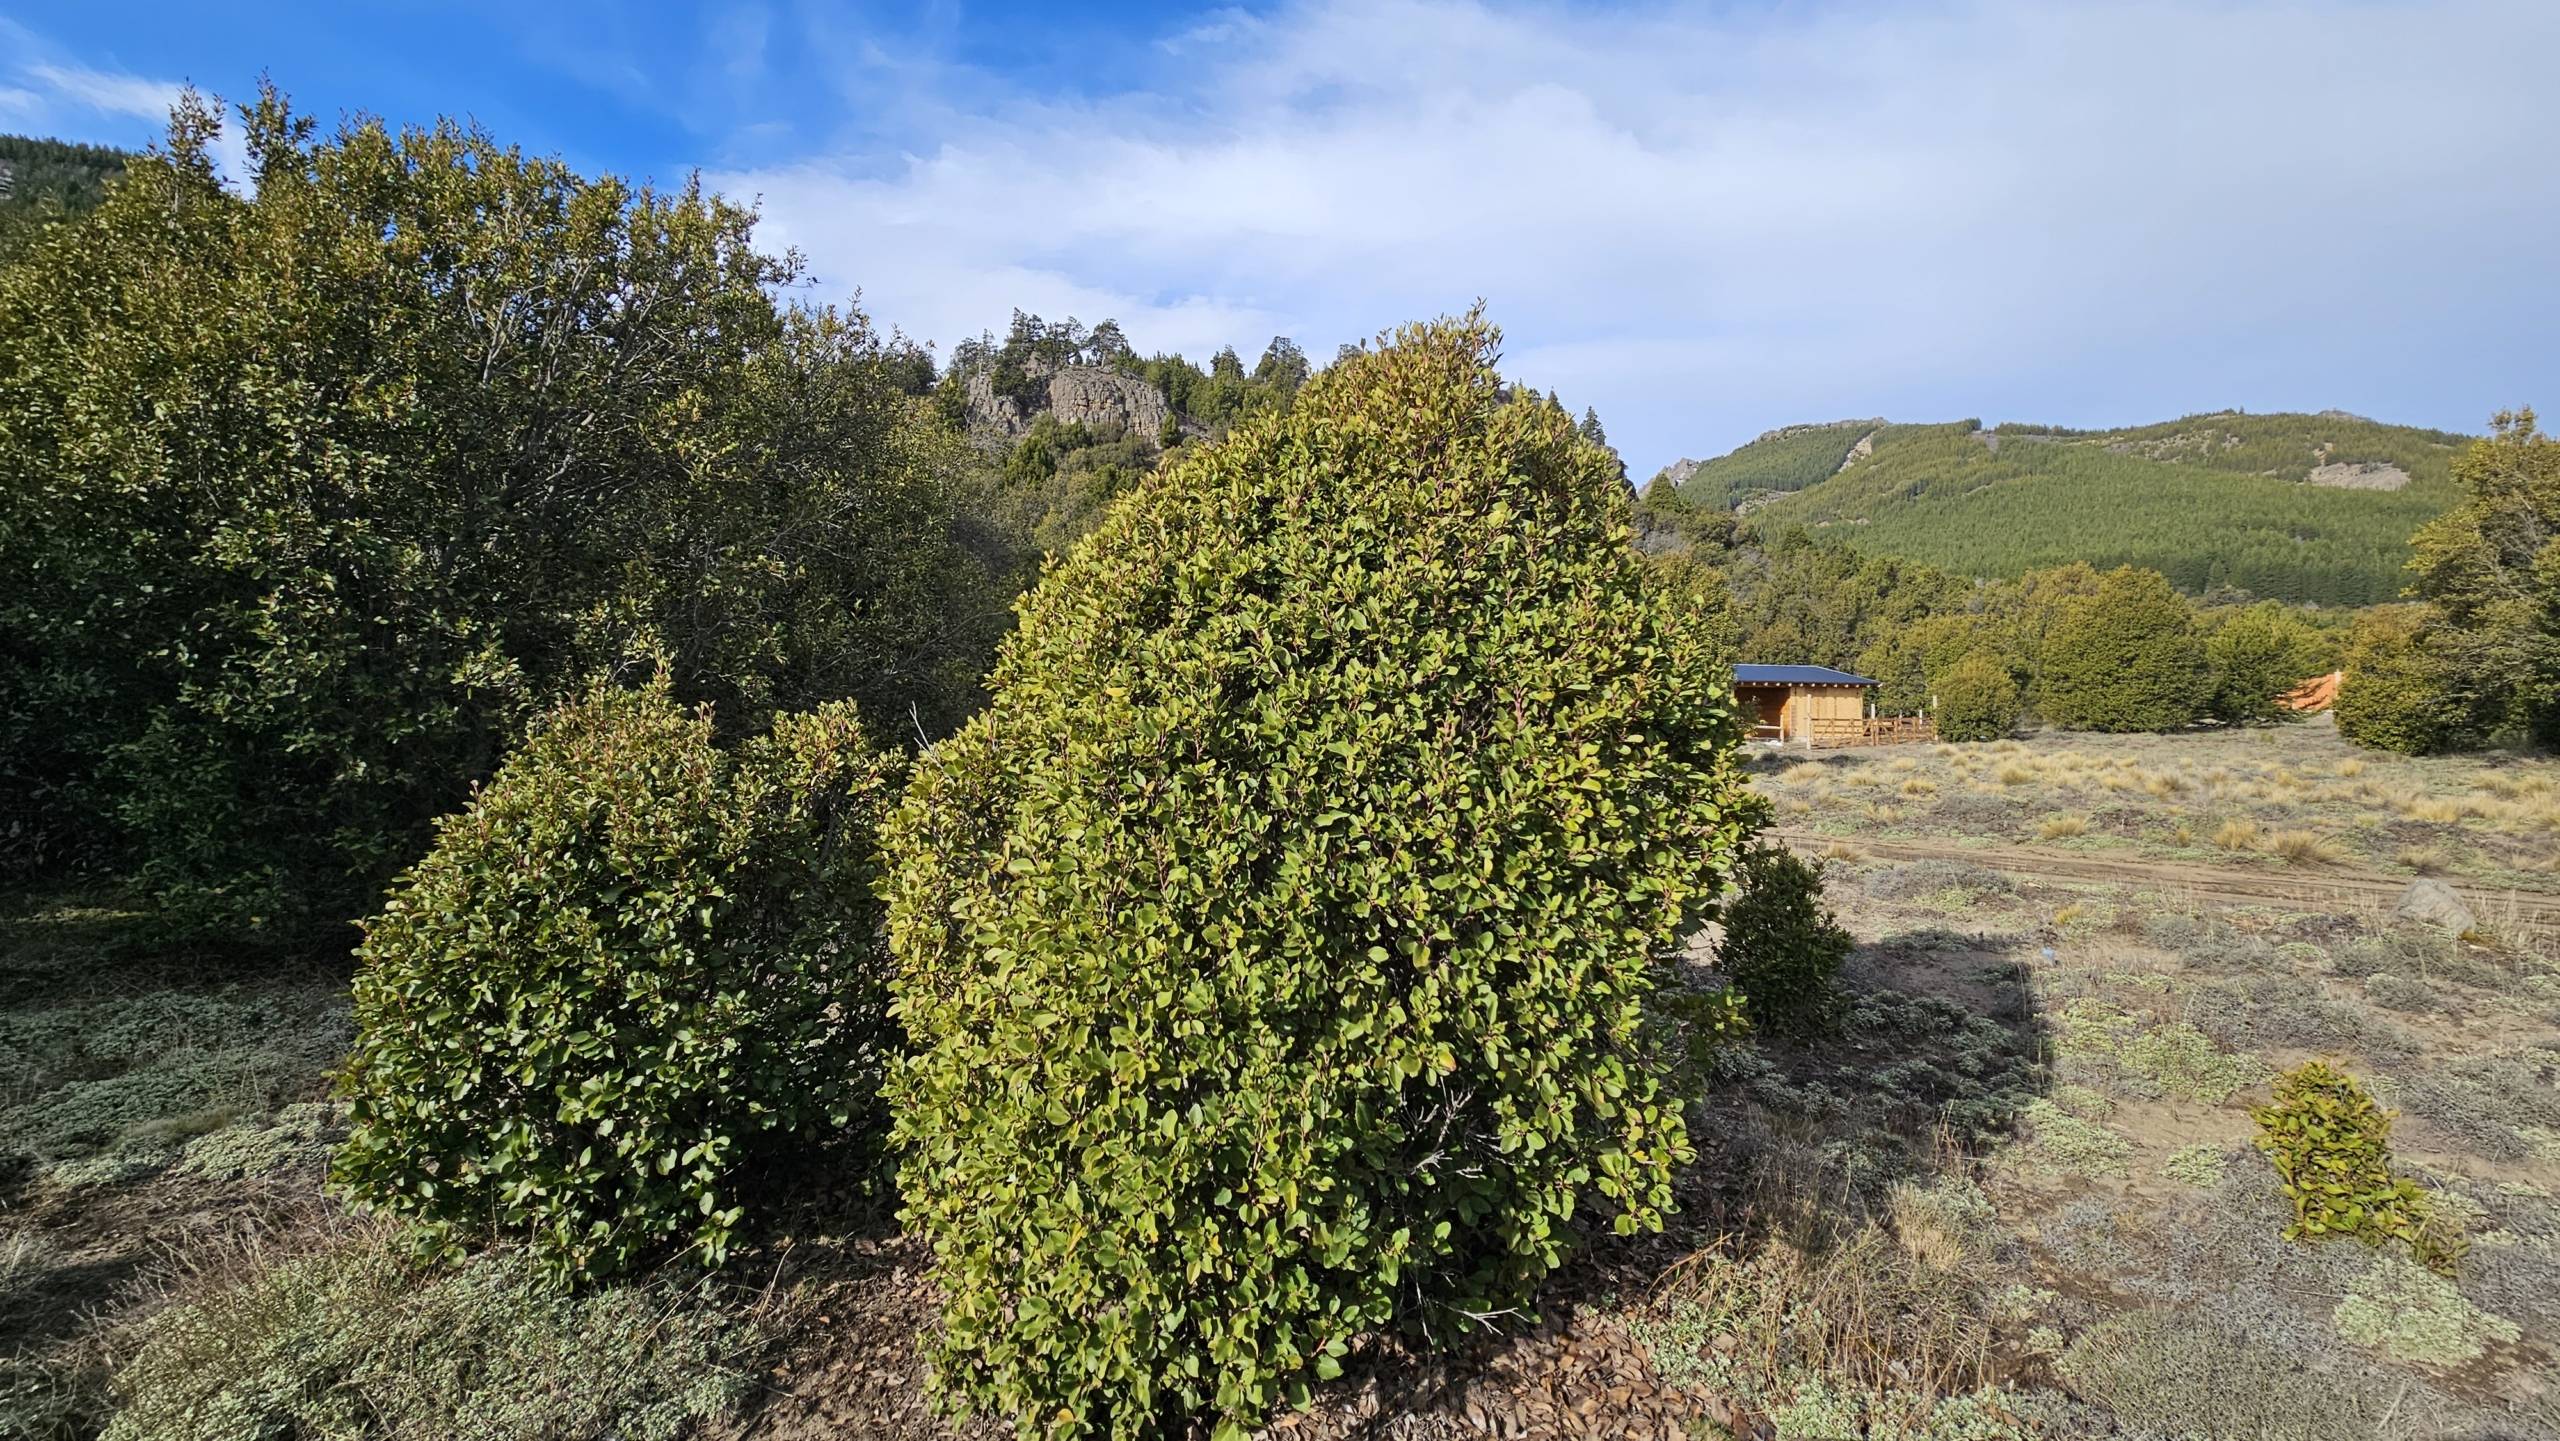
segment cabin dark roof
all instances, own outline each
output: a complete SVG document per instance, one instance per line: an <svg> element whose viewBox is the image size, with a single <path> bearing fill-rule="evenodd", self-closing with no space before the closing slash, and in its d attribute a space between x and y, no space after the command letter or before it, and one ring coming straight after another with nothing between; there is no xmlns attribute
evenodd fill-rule
<svg viewBox="0 0 2560 1441"><path fill-rule="evenodd" d="M1741 683L1804 685L1818 684L1870 686L1878 684L1876 680L1829 668L1810 665L1765 665L1739 664L1734 667L1736 682Z"/></svg>

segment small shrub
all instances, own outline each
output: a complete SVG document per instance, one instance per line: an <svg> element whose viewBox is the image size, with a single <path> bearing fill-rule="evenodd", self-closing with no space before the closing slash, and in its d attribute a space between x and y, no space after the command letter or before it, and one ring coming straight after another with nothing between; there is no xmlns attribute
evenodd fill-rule
<svg viewBox="0 0 2560 1441"><path fill-rule="evenodd" d="M2026 1104L2019 1115L2032 1143L2021 1153L2020 1161L2031 1169L2051 1173L2087 1176L2124 1176L2127 1172L2132 1150L2130 1142L2105 1126L2073 1116L2049 1100L2037 1097Z"/></svg>
<svg viewBox="0 0 2560 1441"><path fill-rule="evenodd" d="M2366 995L2374 1004L2390 1009L2415 1013L2430 1013L2441 1008L2442 998L2437 990L2423 981L2388 973L2372 975L2366 981Z"/></svg>
<svg viewBox="0 0 2560 1441"><path fill-rule="evenodd" d="M2440 1367L2456 1366L2478 1359L2491 1343L2515 1343L2522 1333L2513 1322L2483 1311L2464 1298L2451 1281L2395 1255L2385 1255L2355 1283L2333 1312L2333 1320L2343 1338L2408 1363Z"/></svg>
<svg viewBox="0 0 2560 1441"><path fill-rule="evenodd" d="M2374 1246L2398 1240L2429 1265L2449 1269L2459 1254L2459 1241L2439 1225L2423 1191L2415 1182L2392 1175L2389 1142L2391 1119L2351 1077L2313 1060L2277 1078L2273 1104L2251 1110L2262 1132L2255 1144L2269 1157L2295 1209L2295 1220L2285 1233L2289 1239L2320 1240L2349 1235Z"/></svg>
<svg viewBox="0 0 2560 1441"><path fill-rule="evenodd" d="M1727 905L1717 965L1744 999L1754 1025L1773 1032L1803 1034L1827 1028L1839 1015L1837 974L1853 943L1823 902L1820 868L1777 845L1748 850L1736 871L1740 893Z"/></svg>
<svg viewBox="0 0 2560 1441"><path fill-rule="evenodd" d="M104 1441L232 1441L246 1437L292 1437L320 1441L471 1441L536 1437L560 1441L679 1441L730 1415L748 1390L759 1336L696 1293L659 1286L622 1286L574 1297L556 1288L521 1252L485 1255L452 1272L418 1275L379 1237L268 1263L171 1306L146 1322L136 1355L113 1380L119 1406Z"/></svg>
<svg viewBox="0 0 2560 1441"><path fill-rule="evenodd" d="M2208 1190L2220 1185L2226 1170L2227 1158L2222 1148L2206 1143L2197 1143L2174 1152L2163 1164L2163 1175L2184 1184Z"/></svg>
<svg viewBox="0 0 2560 1441"><path fill-rule="evenodd" d="M882 1057L884 1008L871 833L894 767L865 743L849 705L777 719L771 734L731 754L714 745L709 719L678 710L663 679L635 691L606 687L547 719L467 810L440 823L437 843L367 928L356 987L357 1044L343 1083L352 1104L351 1135L333 1167L336 1180L363 1203L415 1220L426 1245L448 1253L487 1233L527 1238L547 1263L572 1273L611 1272L670 1242L717 1261L743 1214L743 1167L762 1145L823 1137L869 1107Z"/></svg>
<svg viewBox="0 0 2560 1441"><path fill-rule="evenodd" d="M2022 708L2018 687L2006 668L1989 656L1976 653L1959 660L1934 686L1937 702L1936 729L1948 741L1971 742L1997 740L2016 728Z"/></svg>

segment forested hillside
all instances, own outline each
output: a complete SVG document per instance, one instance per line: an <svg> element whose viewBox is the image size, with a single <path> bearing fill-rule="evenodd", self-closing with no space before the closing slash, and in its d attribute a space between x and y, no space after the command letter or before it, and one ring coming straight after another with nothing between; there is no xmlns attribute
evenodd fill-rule
<svg viewBox="0 0 2560 1441"><path fill-rule="evenodd" d="M11 232L46 218L88 212L102 201L106 182L122 174L130 157L126 152L104 147L13 135L0 135L0 244L5 244Z"/></svg>
<svg viewBox="0 0 2560 1441"><path fill-rule="evenodd" d="M2449 466L2464 437L2326 412L2317 415L2216 413L2120 431L2078 431L2016 422L1985 430L1976 420L1923 426L1852 422L1775 431L1723 457L1665 475L1692 508L1748 512L1763 529L1799 525L1868 553L1915 560L1965 575L2000 578L2074 561L2157 569L2190 594L2234 588L2258 597L2332 605L2364 605L2391 599L2402 590L2409 536L2454 498Z"/></svg>

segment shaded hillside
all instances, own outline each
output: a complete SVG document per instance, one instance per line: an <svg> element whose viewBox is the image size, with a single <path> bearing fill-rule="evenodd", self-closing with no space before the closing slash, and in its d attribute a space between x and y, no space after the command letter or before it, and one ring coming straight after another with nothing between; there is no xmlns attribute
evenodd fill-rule
<svg viewBox="0 0 2560 1441"><path fill-rule="evenodd" d="M2078 560L2155 568L2191 594L2231 586L2265 598L2358 606L2391 599L2401 590L2409 535L2453 498L2448 465L2465 437L2326 412L2318 415L2217 413L2123 430L2081 431L2012 423L1987 431L1974 421L1923 426L1850 422L1778 431L1689 471L1679 495L1694 507L1741 510L1763 531L1796 524L1869 553L1904 558L1975 576L2007 576Z"/></svg>
<svg viewBox="0 0 2560 1441"><path fill-rule="evenodd" d="M106 183L122 174L129 158L128 153L110 148L13 135L0 135L0 236L47 217L83 213L96 207L104 197Z"/></svg>

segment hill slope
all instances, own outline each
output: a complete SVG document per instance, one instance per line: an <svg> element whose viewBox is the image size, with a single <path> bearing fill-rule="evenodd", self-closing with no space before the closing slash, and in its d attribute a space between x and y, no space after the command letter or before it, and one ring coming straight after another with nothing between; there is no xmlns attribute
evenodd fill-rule
<svg viewBox="0 0 2560 1441"><path fill-rule="evenodd" d="M0 220L16 220L46 214L77 214L93 208L102 200L104 183L122 174L129 154L105 147L10 135L0 135Z"/></svg>
<svg viewBox="0 0 2560 1441"><path fill-rule="evenodd" d="M1776 430L1729 454L1665 476L1691 505L1746 512L1762 530L1798 524L1867 553L1912 559L1963 574L2000 577L2075 560L2152 567L2190 593L2228 584L2267 598L2357 606L2390 599L2401 590L2408 535L2453 499L2449 462L2467 437L2326 412L2318 415L2214 413L2122 430L2084 431L2011 423L1987 431L1974 421L1923 426L1857 421Z"/></svg>

